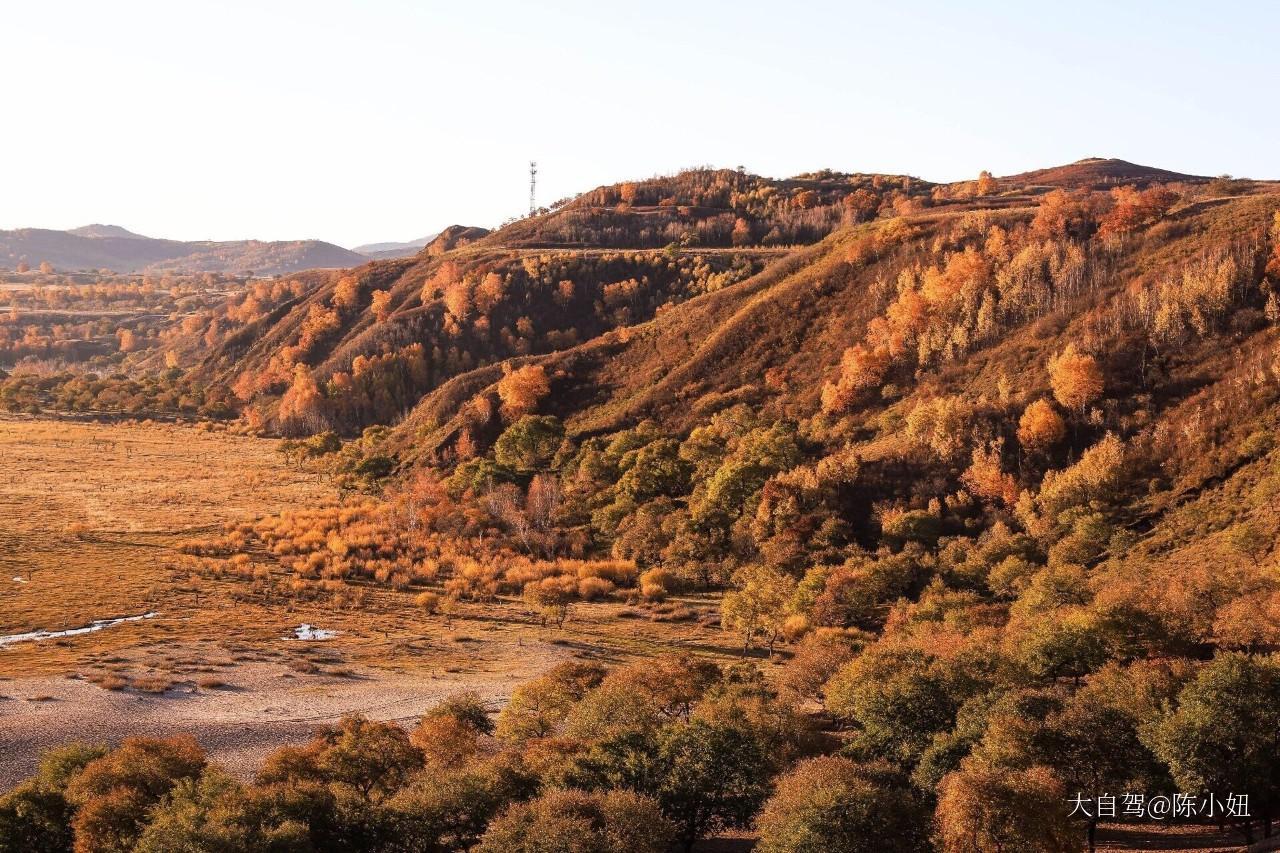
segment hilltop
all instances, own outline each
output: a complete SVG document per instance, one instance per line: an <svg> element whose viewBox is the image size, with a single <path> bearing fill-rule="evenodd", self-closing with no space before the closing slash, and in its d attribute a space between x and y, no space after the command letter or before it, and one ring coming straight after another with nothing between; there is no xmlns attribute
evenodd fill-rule
<svg viewBox="0 0 1280 853"><path fill-rule="evenodd" d="M1101 190L1128 184L1142 188L1154 183L1188 182L1195 183L1209 182L1210 178L1139 165L1115 158L1087 158L1070 164L1027 172L1006 177L1001 180L1013 185Z"/></svg>

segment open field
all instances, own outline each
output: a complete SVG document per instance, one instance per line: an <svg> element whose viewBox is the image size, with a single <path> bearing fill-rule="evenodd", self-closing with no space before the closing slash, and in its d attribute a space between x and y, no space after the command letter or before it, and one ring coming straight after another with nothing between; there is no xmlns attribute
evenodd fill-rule
<svg viewBox="0 0 1280 853"><path fill-rule="evenodd" d="M117 741L127 734L187 731L196 734L215 758L245 776L274 746L307 739L313 726L354 710L382 719L410 720L453 691L475 689L496 707L516 685L574 654L613 663L674 645L725 659L735 651L713 622L711 602L686 600L697 621L657 622L615 603L578 606L563 629L540 627L517 601L465 606L451 617L424 617L411 605L413 593L370 588L362 609L337 611L320 604L267 606L231 597L238 583L206 581L196 588L177 569L176 543L226 522L332 499L333 490L316 475L284 466L272 441L207 432L186 425L106 424L4 417L0 422L0 455L5 461L0 490L0 636L79 628L98 620L152 613L156 616L69 637L0 645L0 790L29 774L41 749L72 739ZM302 622L339 632L332 640L301 641L291 635Z"/></svg>

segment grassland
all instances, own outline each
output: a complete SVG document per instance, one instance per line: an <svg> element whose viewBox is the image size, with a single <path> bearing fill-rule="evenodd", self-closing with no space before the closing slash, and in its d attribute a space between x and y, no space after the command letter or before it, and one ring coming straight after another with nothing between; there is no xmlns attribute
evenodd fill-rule
<svg viewBox="0 0 1280 853"><path fill-rule="evenodd" d="M360 610L334 610L322 604L272 606L243 600L236 581L191 583L174 549L180 541L224 523L333 499L333 489L318 475L284 465L272 442L175 424L97 423L10 417L0 419L0 455L5 461L0 490L0 635L81 627L96 620L154 612L156 616L73 637L0 645L0 790L29 773L40 750L69 739L116 740L131 733L193 731L217 758L241 773L250 773L261 756L282 743L306 740L313 726L353 710L384 719L412 719L448 693L473 688L498 706L514 686L573 654L613 663L673 645L721 658L735 653L715 623L713 602L692 598L666 605L667 613L634 611L615 603L579 604L562 630L541 626L517 600L465 606L451 616L424 616L412 605L413 593L371 588ZM304 622L339 632L333 640L309 643L292 638L292 630Z"/></svg>

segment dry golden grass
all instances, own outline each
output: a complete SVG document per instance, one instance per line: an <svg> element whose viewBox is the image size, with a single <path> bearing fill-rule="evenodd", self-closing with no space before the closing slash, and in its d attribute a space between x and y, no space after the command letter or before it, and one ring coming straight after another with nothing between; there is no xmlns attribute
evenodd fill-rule
<svg viewBox="0 0 1280 853"><path fill-rule="evenodd" d="M280 511L326 505L334 494L318 475L292 468L280 461L274 441L207 432L190 426L61 422L7 416L0 419L0 456L8 462L0 495L0 634L80 627L98 619L157 612L155 617L69 638L20 643L0 649L0 676L15 677L109 670L119 676L152 669L191 679L247 663L298 661L299 677L307 677L308 663L349 664L407 673L453 671L503 678L537 673L540 662L530 658L528 647L552 642L614 661L675 645L718 656L732 652L715 626L693 622L684 606L637 621L623 618L625 607L610 598L575 605L563 629L540 627L515 595L484 602L460 602L446 613L429 613L418 602L423 586L399 590L361 580L353 585L364 593L361 606L337 609L329 602L253 598L240 580L204 578L193 583L178 543L203 535L218 535L227 521L243 522ZM305 643L285 637L302 622L340 632L333 642ZM477 642L450 642L448 636L465 632ZM709 612L715 602L686 602ZM313 660L322 648L331 660Z"/></svg>
<svg viewBox="0 0 1280 853"><path fill-rule="evenodd" d="M213 627L177 598L169 569L173 545L182 537L229 520L265 513L283 505L321 501L328 491L313 476L282 466L271 441L207 433L188 426L79 423L0 417L0 457L5 460L0 496L0 635L40 629L58 630L86 625L94 620L159 611L157 618L62 640L15 644L0 652L0 675L25 675L60 670L84 661L86 656L185 633Z"/></svg>

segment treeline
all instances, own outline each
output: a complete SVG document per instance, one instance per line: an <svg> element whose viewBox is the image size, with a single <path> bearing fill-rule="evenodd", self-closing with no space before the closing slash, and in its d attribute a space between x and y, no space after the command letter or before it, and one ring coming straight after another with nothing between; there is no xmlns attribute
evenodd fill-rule
<svg viewBox="0 0 1280 853"><path fill-rule="evenodd" d="M252 784L239 783L210 763L192 738L131 738L114 750L78 744L46 753L37 776L0 799L0 850L30 853L121 851L481 851L487 853L579 850L624 853L690 848L694 842L727 828L749 826L759 811L769 837L786 838L788 819L799 804L783 790L770 801L774 778L815 746L815 739L790 698L778 695L749 665L725 669L698 659L671 656L608 672L591 662L566 662L518 690L496 718L476 694L456 695L433 708L411 730L354 716L321 730L308 746L283 748L268 758ZM836 773L860 791L863 809L879 810L881 825L896 830L882 850L919 850L927 829L924 799L887 766L821 758L798 766L794 774Z"/></svg>
<svg viewBox="0 0 1280 853"><path fill-rule="evenodd" d="M192 381L176 368L136 377L123 374L100 376L94 373L63 372L50 374L20 373L0 379L0 407L9 412L35 414L46 412L87 412L136 416L176 415L226 420L239 416L238 402L227 386L206 386Z"/></svg>

